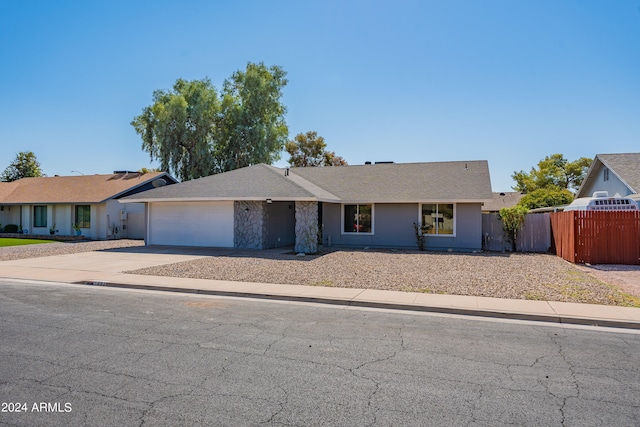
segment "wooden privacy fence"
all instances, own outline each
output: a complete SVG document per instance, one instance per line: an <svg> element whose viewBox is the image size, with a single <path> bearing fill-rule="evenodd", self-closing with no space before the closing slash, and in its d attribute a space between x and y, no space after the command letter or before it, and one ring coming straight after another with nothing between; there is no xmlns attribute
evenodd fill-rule
<svg viewBox="0 0 640 427"><path fill-rule="evenodd" d="M551 213L551 219L552 239L556 254L566 260L575 263L640 265L640 211L569 211Z"/></svg>
<svg viewBox="0 0 640 427"><path fill-rule="evenodd" d="M551 237L549 213L537 213L535 214L527 214L523 226L517 235L516 244L516 250L522 252L547 252L551 247ZM482 214L483 249L489 251L512 251L512 246L503 229L503 224L497 214Z"/></svg>

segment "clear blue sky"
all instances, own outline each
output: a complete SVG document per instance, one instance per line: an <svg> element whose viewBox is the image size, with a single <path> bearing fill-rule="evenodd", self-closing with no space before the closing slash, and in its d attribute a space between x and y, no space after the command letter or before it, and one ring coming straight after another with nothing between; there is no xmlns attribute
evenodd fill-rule
<svg viewBox="0 0 640 427"><path fill-rule="evenodd" d="M514 184L510 175L517 170L528 170L546 155L561 153L570 160L602 153L640 152L640 0L569 0L275 1L61 1L0 0L0 172L8 165L19 151L33 150L47 175L90 174L157 166L141 148L141 141L129 122L151 102L154 89L170 89L177 78L194 79L209 77L217 88L236 70L244 68L248 61L283 66L289 81L284 93L290 137L313 129L325 138L329 148L354 165L368 160L406 162L486 159L489 163L494 192L509 190ZM285 153L277 166L287 165Z"/></svg>

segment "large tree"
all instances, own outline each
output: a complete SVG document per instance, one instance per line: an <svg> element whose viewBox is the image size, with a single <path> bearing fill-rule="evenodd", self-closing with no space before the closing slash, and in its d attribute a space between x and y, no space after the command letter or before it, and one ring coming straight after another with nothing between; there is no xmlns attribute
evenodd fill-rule
<svg viewBox="0 0 640 427"><path fill-rule="evenodd" d="M170 171L183 181L213 174L213 159L211 153L214 140L214 133L220 110L220 104L216 90L208 79L188 81L178 78L171 91L156 90L153 95L153 104L145 108L140 116L135 117L131 124L142 139L142 148L149 153L152 160L159 160L161 170Z"/></svg>
<svg viewBox="0 0 640 427"><path fill-rule="evenodd" d="M511 176L516 182L515 190L525 193L530 193L538 189L546 189L550 188L572 190L577 190L580 186L585 177L592 160L589 158L583 157L570 163L562 154L554 154L546 157L538 163L537 168L533 167L529 173L522 171L516 172Z"/></svg>
<svg viewBox="0 0 640 427"><path fill-rule="evenodd" d="M278 160L288 137L288 129L284 117L287 108L281 103L282 89L287 85L286 72L279 66L266 67L263 63L249 63L245 71L236 71L230 79L225 80L222 95L221 119L217 131L218 140L214 150L216 165L216 172L223 172L259 163L270 164Z"/></svg>
<svg viewBox="0 0 640 427"><path fill-rule="evenodd" d="M40 164L37 160L35 154L30 151L26 152L19 152L16 156L15 160L5 169L0 179L5 182L11 182L22 178L31 177L39 177L43 176Z"/></svg>
<svg viewBox="0 0 640 427"><path fill-rule="evenodd" d="M316 131L307 131L309 132L297 134L294 139L287 142L284 149L290 154L289 164L294 167L325 166L338 166L347 165L347 163L342 157L338 156L333 152L326 150L326 144L323 137L318 135Z"/></svg>
<svg viewBox="0 0 640 427"><path fill-rule="evenodd" d="M208 78L190 81L178 79L171 91L158 90L153 93L153 104L145 108L131 123L142 139L142 148L150 154L152 160L159 160L163 170L170 171L183 181L226 171L258 163L271 163L278 159L287 137L288 131L284 118L286 109L281 102L282 88L286 85L285 72L278 66L267 67L263 64L248 63L246 71L237 71L224 84L224 88L219 94Z"/></svg>

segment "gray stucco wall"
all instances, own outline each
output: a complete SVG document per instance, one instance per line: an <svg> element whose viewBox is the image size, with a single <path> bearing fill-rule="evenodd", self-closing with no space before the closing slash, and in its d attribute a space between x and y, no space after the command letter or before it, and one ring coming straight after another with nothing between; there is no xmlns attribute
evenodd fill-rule
<svg viewBox="0 0 640 427"><path fill-rule="evenodd" d="M426 242L427 249L438 250L453 250L466 251L481 250L482 244L482 222L481 203L476 204L456 204L456 237L434 236L428 236Z"/></svg>
<svg viewBox="0 0 640 427"><path fill-rule="evenodd" d="M328 245L330 240L332 246L379 247L416 247L413 224L417 219L417 204L375 204L373 218L374 235L363 234L341 233L341 219L342 213L340 204L323 203L323 244Z"/></svg>
<svg viewBox="0 0 640 427"><path fill-rule="evenodd" d="M418 221L418 203L394 204L374 204L374 234L341 234L341 217L342 213L340 204L323 203L323 244L326 245L352 247L387 247L417 249L416 237L413 224ZM426 248L430 250L450 250L467 251L480 250L482 243L482 224L481 204L456 204L456 237L446 236L428 236L426 240Z"/></svg>
<svg viewBox="0 0 640 427"><path fill-rule="evenodd" d="M266 248L273 248L294 245L295 241L295 215L294 202L274 202L270 204L266 204L267 216L267 235L265 240L266 244Z"/></svg>

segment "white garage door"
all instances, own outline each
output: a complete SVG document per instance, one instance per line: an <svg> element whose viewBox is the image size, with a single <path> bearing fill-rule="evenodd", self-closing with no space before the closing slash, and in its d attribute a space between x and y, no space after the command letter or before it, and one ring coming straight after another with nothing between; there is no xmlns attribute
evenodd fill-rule
<svg viewBox="0 0 640 427"><path fill-rule="evenodd" d="M214 247L233 247L234 234L233 219L233 201L226 201L222 202L179 202L149 203L149 244L158 245L209 246Z"/></svg>

